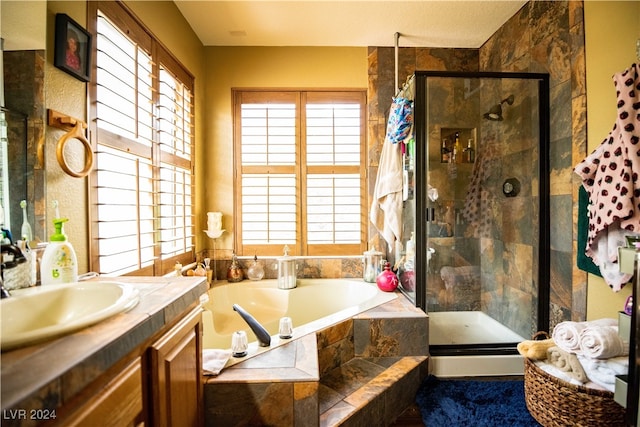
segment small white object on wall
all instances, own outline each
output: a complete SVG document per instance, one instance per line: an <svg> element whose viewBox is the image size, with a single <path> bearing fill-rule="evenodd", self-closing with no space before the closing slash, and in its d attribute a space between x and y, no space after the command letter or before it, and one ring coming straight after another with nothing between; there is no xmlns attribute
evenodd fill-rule
<svg viewBox="0 0 640 427"><path fill-rule="evenodd" d="M207 220L208 229L205 231L210 238L215 239L221 236L224 231L222 228L222 212L208 212L207 214L208 222Z"/></svg>

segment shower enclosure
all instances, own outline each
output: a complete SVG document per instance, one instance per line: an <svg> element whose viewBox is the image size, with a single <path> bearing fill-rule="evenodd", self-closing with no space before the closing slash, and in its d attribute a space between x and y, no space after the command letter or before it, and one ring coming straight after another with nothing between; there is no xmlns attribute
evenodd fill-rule
<svg viewBox="0 0 640 427"><path fill-rule="evenodd" d="M403 211L403 248L412 237L415 241L415 262L407 264L415 270L407 272L406 263L398 263L403 291L429 314L430 356L486 356L517 355L516 344L540 330L548 330L549 316L549 89L548 74L504 73L415 72L412 91L414 99L414 143L405 153L406 190ZM408 273L414 276L415 282L401 279Z"/></svg>

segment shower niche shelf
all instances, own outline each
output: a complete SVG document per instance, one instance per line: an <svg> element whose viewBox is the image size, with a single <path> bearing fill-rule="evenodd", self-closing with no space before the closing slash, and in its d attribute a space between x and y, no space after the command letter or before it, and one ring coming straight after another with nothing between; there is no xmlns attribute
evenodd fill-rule
<svg viewBox="0 0 640 427"><path fill-rule="evenodd" d="M441 163L474 163L477 150L477 133L476 128L450 127L442 127L440 130ZM461 152L456 152L456 137L459 142L458 150Z"/></svg>

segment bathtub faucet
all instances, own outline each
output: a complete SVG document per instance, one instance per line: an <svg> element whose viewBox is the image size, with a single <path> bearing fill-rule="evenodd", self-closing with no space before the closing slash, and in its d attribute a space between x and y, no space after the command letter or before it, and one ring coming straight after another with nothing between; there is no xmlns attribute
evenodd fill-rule
<svg viewBox="0 0 640 427"><path fill-rule="evenodd" d="M271 342L271 337L269 333L253 316L243 309L237 304L233 304L233 310L239 313L239 314L248 325L256 336L261 347L269 347Z"/></svg>

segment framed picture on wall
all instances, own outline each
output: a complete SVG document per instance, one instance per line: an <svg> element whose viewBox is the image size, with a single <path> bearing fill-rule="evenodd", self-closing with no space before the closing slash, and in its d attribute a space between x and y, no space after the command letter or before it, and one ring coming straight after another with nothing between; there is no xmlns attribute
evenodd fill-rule
<svg viewBox="0 0 640 427"><path fill-rule="evenodd" d="M90 81L91 35L67 14L56 14L55 33L54 65L60 69L80 80L86 82Z"/></svg>

